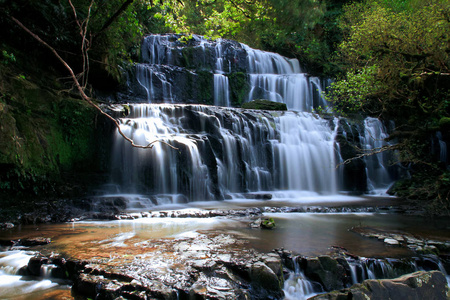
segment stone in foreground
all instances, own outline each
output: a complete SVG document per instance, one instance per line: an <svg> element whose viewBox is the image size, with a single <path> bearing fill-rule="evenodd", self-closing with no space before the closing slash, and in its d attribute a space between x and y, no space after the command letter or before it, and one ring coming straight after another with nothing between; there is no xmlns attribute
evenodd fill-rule
<svg viewBox="0 0 450 300"><path fill-rule="evenodd" d="M355 299L399 299L420 300L424 299L433 300L450 299L450 291L445 277L441 272L437 271L426 272L419 271L414 273L408 274L395 279L371 280L366 280L360 284L356 284L349 288L342 290L316 296L310 299L319 300Z"/></svg>

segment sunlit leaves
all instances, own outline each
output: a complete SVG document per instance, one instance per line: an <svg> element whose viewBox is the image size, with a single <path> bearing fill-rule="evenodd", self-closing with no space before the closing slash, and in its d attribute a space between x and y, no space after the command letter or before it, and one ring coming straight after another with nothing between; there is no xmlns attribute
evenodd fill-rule
<svg viewBox="0 0 450 300"><path fill-rule="evenodd" d="M435 97L433 89L445 84L443 77L450 71L449 49L450 51L450 5L447 1L432 0L419 2L413 1L400 1L388 2L381 0L363 2L347 6L341 21L341 27L346 37L339 47L339 57L344 67L349 69L345 76L334 85L334 95L341 95L349 87L344 83L355 79L352 74L364 74L368 68L376 68L376 80L379 84L373 86L377 89L368 94L362 88L360 95L367 94L366 98L349 96L348 101L356 101L352 107L373 107L374 101L381 101L379 113L392 111L402 107L426 113L447 113L434 111L431 107L439 107L439 99ZM373 78L367 78L367 85L373 85ZM429 86L431 79L434 83L434 88ZM375 99L370 95L374 93L379 96Z"/></svg>

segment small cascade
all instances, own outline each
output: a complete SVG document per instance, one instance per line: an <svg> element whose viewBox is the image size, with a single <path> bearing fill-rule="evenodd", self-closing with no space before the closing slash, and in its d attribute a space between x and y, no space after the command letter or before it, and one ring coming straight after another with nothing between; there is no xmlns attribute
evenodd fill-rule
<svg viewBox="0 0 450 300"><path fill-rule="evenodd" d="M230 106L229 83L228 77L223 74L225 74L224 69L224 58L221 39L219 39L215 46L215 53L216 61L214 73L214 105L219 106L223 106L228 107Z"/></svg>
<svg viewBox="0 0 450 300"><path fill-rule="evenodd" d="M222 74L214 74L214 105L219 106L229 107L230 105L229 86L229 82L228 77Z"/></svg>
<svg viewBox="0 0 450 300"><path fill-rule="evenodd" d="M289 273L289 277L285 280L283 289L285 296L284 300L304 300L314 296L320 293L324 291L320 289L318 291L314 289L319 287L317 283L313 284L304 274L300 267L298 262L299 258L295 256L292 260L294 266L294 270Z"/></svg>
<svg viewBox="0 0 450 300"><path fill-rule="evenodd" d="M436 134L436 137L438 141L439 149L439 160L445 164L446 165L448 165L448 161L447 146L446 142L444 141L442 133L439 130Z"/></svg>
<svg viewBox="0 0 450 300"><path fill-rule="evenodd" d="M394 278L403 275L404 273L396 271L392 264L398 260L396 260L367 258L362 257L357 260L348 258L347 260L351 270L351 283L356 284L368 279L383 279ZM413 263L408 262L407 265L409 271L414 272L415 268Z"/></svg>
<svg viewBox="0 0 450 300"><path fill-rule="evenodd" d="M369 190L382 189L387 189L392 182L388 167L391 162L389 160L389 153L385 151L365 157L366 169L368 181L368 185ZM368 151L375 151L379 150L384 146L389 145L385 140L388 136L387 132L383 124L379 119L369 117L364 120L364 135L360 137L361 141L362 149Z"/></svg>
<svg viewBox="0 0 450 300"><path fill-rule="evenodd" d="M157 140L164 143L155 143L152 150L132 148L117 134L113 156L113 181L121 186L121 192L128 193L154 195L185 195L176 199L183 202L200 200L223 199L228 193L243 193L263 191L285 190L308 191L323 194L332 194L338 192L335 156L335 138L337 125L336 121L322 119L308 113L286 112L282 114L198 105L142 105L130 105L130 114L125 118L120 119L122 131L139 145L145 145ZM175 146L180 150L171 150L165 143Z"/></svg>
<svg viewBox="0 0 450 300"><path fill-rule="evenodd" d="M26 269L29 261L36 253L31 251L14 250L12 251L0 252L0 299L22 299L21 297L26 294L42 291L57 287L59 285L46 278L48 278L51 272L50 267L46 269L41 267L41 274L45 275L43 279L39 277L22 278L27 273Z"/></svg>
<svg viewBox="0 0 450 300"><path fill-rule="evenodd" d="M438 257L432 256L426 256L422 257L417 257L410 259L396 259L388 258L384 259L366 258L361 257L360 259L346 258L351 270L351 284L361 283L363 281L369 279L390 279L399 277L405 274L412 273L418 271L426 271L437 270L442 272L446 277L448 282L450 282L450 278L442 262Z"/></svg>
<svg viewBox="0 0 450 300"><path fill-rule="evenodd" d="M289 59L277 54L253 49L245 45L242 45L248 55L248 71L250 78L250 90L248 98L249 101L256 99L267 99L271 101L286 103L288 109L300 111L312 111L313 107L313 90L312 85L316 86L319 82L318 78L313 77L309 78L305 73L302 73L299 65L297 59Z"/></svg>

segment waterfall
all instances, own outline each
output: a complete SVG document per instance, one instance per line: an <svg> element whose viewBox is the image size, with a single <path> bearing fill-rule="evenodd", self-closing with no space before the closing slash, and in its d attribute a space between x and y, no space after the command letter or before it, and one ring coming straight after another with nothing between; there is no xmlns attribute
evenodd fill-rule
<svg viewBox="0 0 450 300"><path fill-rule="evenodd" d="M385 145L386 131L382 123L375 118L367 118L357 140L347 144L345 158L340 153L341 145L337 143L340 123L337 119L323 118L311 113L315 107L328 105L322 96L324 84L319 78L309 76L301 70L298 60L284 57L278 54L254 49L238 42L222 39L212 41L196 35L188 41L180 42L178 35L148 35L142 43L142 61L134 66L128 81L128 93L119 94L123 102L136 102L148 104L130 104L130 114L119 119L122 131L141 146L156 141L151 150L131 148L117 133L114 145L112 167L112 182L120 187L121 193L130 193L139 199L143 198L154 204L206 200L219 200L232 197L236 194L262 192L281 194L285 191L306 192L310 195L325 194L336 194L346 186L351 191L357 193L362 191L386 188L391 182L387 166L390 158L384 153L366 157L360 166L336 170L337 163L350 158L351 148L376 149ZM272 112L245 110L229 106L259 98L263 98L278 102L284 102L291 111L285 112ZM350 174L352 178L344 181L343 176ZM345 138L346 132L339 130L339 134ZM350 187L349 180L359 182ZM179 150L171 150L167 144L174 146ZM201 105L197 103L215 104L214 106Z"/></svg>
<svg viewBox="0 0 450 300"><path fill-rule="evenodd" d="M366 168L369 187L369 190L380 189L386 189L392 181L389 174L387 167L389 164L388 152L384 151L379 153L365 157ZM364 122L364 134L361 138L361 144L364 150L369 151L376 151L387 145L386 139L388 135L384 126L379 119L367 117Z"/></svg>
<svg viewBox="0 0 450 300"><path fill-rule="evenodd" d="M119 120L122 131L139 145L145 145L156 140L165 142L155 144L152 150L139 149L131 147L118 134L115 141L112 166L113 174L113 181L121 186L122 192L158 195L184 195L188 201L219 199L230 193L243 193L264 191L285 190L307 191L322 194L333 194L338 192L335 156L335 140L337 121L321 119L309 113L285 112L281 114L277 112L272 113L196 105L140 104L130 106L130 115ZM180 150L171 150L163 143L170 143Z"/></svg>
<svg viewBox="0 0 450 300"><path fill-rule="evenodd" d="M313 85L320 89L319 96L322 100L320 105L324 105L325 101L321 95L321 90L318 78L313 77L309 77L304 73L302 73L297 59L288 59L278 54L254 49L242 44L248 55L248 71L250 78L250 90L248 98L249 101L256 99L267 99L271 101L286 103L289 110L306 111L312 111L313 107Z"/></svg>
<svg viewBox="0 0 450 300"><path fill-rule="evenodd" d="M141 49L142 61L135 65L129 76L128 85L129 89L127 97L130 102L167 103L184 103L211 104L228 107L256 99L267 99L272 101L285 103L290 110L311 112L317 106L327 106L326 102L322 95L323 85L319 78L310 76L302 71L297 59L290 59L274 53L253 49L246 45L232 41L223 39L212 41L196 35L190 40L186 42L179 42L180 35L150 35L144 38ZM239 83L240 92L236 92L233 96L230 90L230 78L237 74L245 74L247 83ZM202 90L196 92L194 88Z"/></svg>
<svg viewBox="0 0 450 300"><path fill-rule="evenodd" d="M284 287L283 289L285 296L285 300L305 300L309 298L314 296L323 291L320 290L315 292L313 284L304 274L299 265L298 261L300 257L293 257L292 261L294 265L294 270L289 273L289 276L284 283Z"/></svg>
<svg viewBox="0 0 450 300"><path fill-rule="evenodd" d="M223 106L227 107L230 106L229 93L229 84L228 77L222 74L214 74L214 105L219 106Z"/></svg>

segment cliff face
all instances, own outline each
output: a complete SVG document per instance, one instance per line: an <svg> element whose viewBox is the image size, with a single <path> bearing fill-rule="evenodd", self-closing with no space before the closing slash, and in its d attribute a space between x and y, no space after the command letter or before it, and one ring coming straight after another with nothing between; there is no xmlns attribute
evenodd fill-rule
<svg viewBox="0 0 450 300"><path fill-rule="evenodd" d="M79 99L74 98L67 92L71 85L60 82L59 72L54 72L34 61L33 57L17 54L17 59L13 62L7 62L3 59L0 65L0 197L3 215L9 208L23 206L23 202L30 202L51 197L83 193L88 182L99 182L91 178L103 178L102 174L109 164L107 147L108 139L104 139L112 129L93 109ZM12 51L19 54L19 50L9 50Z"/></svg>

